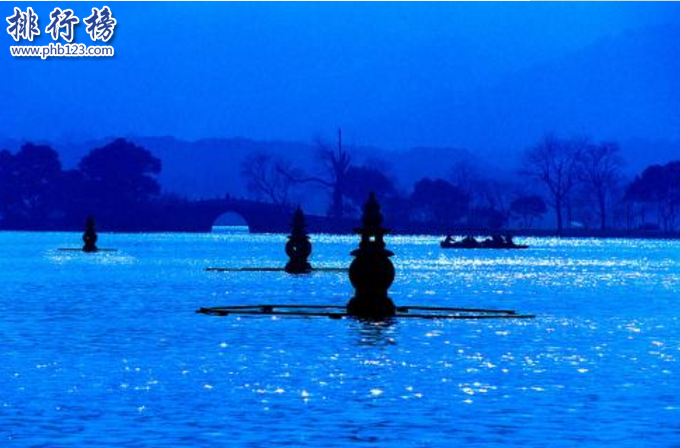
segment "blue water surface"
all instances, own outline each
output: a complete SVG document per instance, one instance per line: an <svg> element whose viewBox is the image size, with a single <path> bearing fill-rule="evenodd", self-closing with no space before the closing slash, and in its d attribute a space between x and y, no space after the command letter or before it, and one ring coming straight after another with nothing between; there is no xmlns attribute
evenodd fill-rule
<svg viewBox="0 0 680 448"><path fill-rule="evenodd" d="M535 320L452 321L403 319L389 324L368 324L349 319L207 316L195 313L196 308L229 304L298 303L344 305L353 293L346 274L327 272L295 277L279 272L205 272L206 267L283 266L285 235L213 234L100 234L100 247L118 247L119 252L91 254L55 250L80 244L79 233L1 232L0 241L0 446L20 447L333 446L428 447L457 446L680 446L680 242L648 240L525 239L529 250L441 250L433 237L387 237L398 275L390 293L396 304L504 308L537 315ZM313 236L313 266L347 267L357 242L353 236Z"/></svg>

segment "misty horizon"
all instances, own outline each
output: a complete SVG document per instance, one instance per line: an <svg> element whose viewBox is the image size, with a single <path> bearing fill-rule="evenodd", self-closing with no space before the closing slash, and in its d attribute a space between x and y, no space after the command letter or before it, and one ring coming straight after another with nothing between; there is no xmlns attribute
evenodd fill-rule
<svg viewBox="0 0 680 448"><path fill-rule="evenodd" d="M25 47L49 50L47 57L23 57L17 53L18 36L6 31L10 51L2 61L6 78L0 89L12 107L0 109L0 147L8 174L7 191L31 192L20 184L29 178L31 156L77 178L65 181L57 174L50 182L77 190L93 183L79 165L96 148L106 148L110 163L116 161L115 148L139 147L163 167L149 174L155 192L190 199L241 197L287 206L296 201L322 215L343 216L346 198L355 214L366 191L352 192L351 186L381 184L390 197L405 201L460 196L467 207L448 204L471 223L486 213L489 222L509 224L509 202L527 197L531 187L550 203L560 230L563 207L569 216L567 221L594 227L596 210L607 228L605 217L618 213L618 227L651 226L642 205L634 224L630 203L648 204L648 194L627 195L628 186L651 183L650 167L674 174L680 146L680 92L676 78L680 70L680 7L673 4L355 4L326 3L282 4L122 4L106 7L117 26L100 48L116 49L106 57L60 57L50 51L58 39L44 28L54 5L36 5L33 11L43 33L23 38ZM567 190L552 199L554 186L544 184L537 172L528 183L526 156L553 143L576 167L603 151L615 165L610 194L614 208L595 206L591 189ZM18 195L8 197L5 212L22 226L63 214L64 200L53 200L45 210L25 210ZM60 4L82 18L102 5ZM94 41L87 28L74 26L75 41L85 46ZM585 168L570 170L570 183L584 185ZM672 230L675 222L660 215L657 226ZM342 147L333 157L328 148L337 148L337 129L342 129ZM126 181L120 173L106 172L113 183ZM343 152L344 169L329 171ZM446 225L445 213L436 212L438 225ZM417 210L403 222L422 219ZM96 197L83 197L84 204L94 205ZM347 172L356 178L344 185ZM571 213L580 206L578 220ZM487 214L494 210L502 219Z"/></svg>
<svg viewBox="0 0 680 448"><path fill-rule="evenodd" d="M111 9L120 22L111 43L117 50L112 60L18 60L7 54L2 58L6 80L0 88L13 105L0 114L0 137L10 140L62 143L104 140L110 137L170 136L185 141L241 137L261 141L310 142L316 135L330 136L341 126L348 145L404 150L416 147L451 147L494 156L524 150L548 132L619 141L625 152L627 141L648 141L677 147L680 136L679 93L675 79L680 30L676 5L453 5L265 5L185 5L159 4L150 9L118 3ZM45 18L50 5L36 5L36 12ZM73 10L81 14L90 6L78 3ZM40 35L35 43L46 44L48 36ZM197 16L206 22L204 27L195 26ZM174 33L161 33L161 27L170 27Z"/></svg>

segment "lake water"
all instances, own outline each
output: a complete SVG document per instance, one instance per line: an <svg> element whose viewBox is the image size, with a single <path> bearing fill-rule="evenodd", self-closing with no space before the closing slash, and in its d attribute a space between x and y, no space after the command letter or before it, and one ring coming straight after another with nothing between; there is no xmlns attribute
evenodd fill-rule
<svg viewBox="0 0 680 448"><path fill-rule="evenodd" d="M115 253L85 254L55 250L80 245L80 234L1 232L0 245L0 446L24 447L325 446L435 447L450 446L680 446L680 241L522 239L532 247L523 251L443 251L433 237L387 237L398 275L390 293L396 304L507 308L538 316L533 320L452 321L399 320L389 325L322 318L218 317L195 314L196 308L229 304L298 303L345 305L353 292L345 273L318 273L295 278L279 272L205 272L206 267L283 266L284 235L212 234L100 234L99 246L119 248ZM313 236L313 266L346 267L357 241L353 236Z"/></svg>

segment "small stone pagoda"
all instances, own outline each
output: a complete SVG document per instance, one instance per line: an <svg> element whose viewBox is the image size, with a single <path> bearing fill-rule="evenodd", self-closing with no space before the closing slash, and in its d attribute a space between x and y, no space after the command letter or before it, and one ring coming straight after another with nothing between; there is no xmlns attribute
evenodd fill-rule
<svg viewBox="0 0 680 448"><path fill-rule="evenodd" d="M97 248L96 244L98 237L95 228L95 223L94 218L91 216L86 219L86 229L82 237L84 244L83 248L83 252L97 252L98 248Z"/></svg>
<svg viewBox="0 0 680 448"><path fill-rule="evenodd" d="M286 272L292 274L302 274L311 272L312 268L310 264L307 260L312 251L312 246L309 240L306 230L305 218L302 209L298 206L293 215L291 230L291 234L288 238L285 248L286 253L289 257L289 261L284 268Z"/></svg>
<svg viewBox="0 0 680 448"><path fill-rule="evenodd" d="M380 210L380 206L376 200L375 195L371 193L363 211L362 228L356 229L355 233L362 235L359 248L350 253L355 257L350 266L349 272L350 280L355 289L355 295L347 305L347 313L353 316L368 319L382 319L395 315L396 308L392 300L388 297L387 292L395 277L394 267L389 258L395 254L385 248L384 235L390 231L382 227L383 218Z"/></svg>

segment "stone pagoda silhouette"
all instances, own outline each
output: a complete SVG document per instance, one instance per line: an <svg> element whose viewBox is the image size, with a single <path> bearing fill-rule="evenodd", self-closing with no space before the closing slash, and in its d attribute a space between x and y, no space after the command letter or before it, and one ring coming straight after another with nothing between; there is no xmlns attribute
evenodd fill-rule
<svg viewBox="0 0 680 448"><path fill-rule="evenodd" d="M371 193L367 202L364 207L361 227L354 232L361 235L359 248L350 253L355 257L350 266L349 272L350 280L355 289L355 295L347 305L347 313L356 317L370 319L381 319L395 315L396 308L392 300L388 297L387 292L395 277L394 267L389 258L395 254L385 248L384 235L390 231L382 227L383 218L380 210L380 206L376 200L374 193Z"/></svg>
<svg viewBox="0 0 680 448"><path fill-rule="evenodd" d="M91 216L86 219L86 229L82 237L84 244L82 251L87 252L97 252L98 248L97 248L96 244L98 237L95 228L95 219Z"/></svg>
<svg viewBox="0 0 680 448"><path fill-rule="evenodd" d="M305 218L302 209L298 206L293 215L291 229L291 233L285 246L285 250L289 260L285 267L285 272L293 274L302 274L311 272L312 268L310 264L307 260L312 251L312 246L309 240L306 230Z"/></svg>

